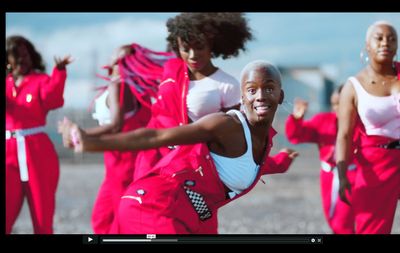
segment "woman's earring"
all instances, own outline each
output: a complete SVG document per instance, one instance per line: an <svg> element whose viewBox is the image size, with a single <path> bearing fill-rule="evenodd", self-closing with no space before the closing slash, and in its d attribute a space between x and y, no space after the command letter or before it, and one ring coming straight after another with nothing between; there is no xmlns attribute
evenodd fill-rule
<svg viewBox="0 0 400 253"><path fill-rule="evenodd" d="M7 64L6 66L7 70L11 70L12 69L11 64Z"/></svg>
<svg viewBox="0 0 400 253"><path fill-rule="evenodd" d="M368 64L369 58L367 53L364 47L360 53L360 57L361 63L365 65Z"/></svg>
<svg viewBox="0 0 400 253"><path fill-rule="evenodd" d="M398 62L397 56L397 52L393 59L393 65L395 68L396 62Z"/></svg>

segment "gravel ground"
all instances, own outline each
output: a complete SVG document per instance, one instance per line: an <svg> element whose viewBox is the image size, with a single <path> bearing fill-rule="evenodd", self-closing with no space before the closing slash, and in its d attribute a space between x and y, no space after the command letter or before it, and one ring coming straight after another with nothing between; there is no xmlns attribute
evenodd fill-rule
<svg viewBox="0 0 400 253"><path fill-rule="evenodd" d="M319 180L318 161L310 152L309 156L302 154L294 163L286 174L267 176L262 177L267 184L260 182L250 193L220 209L219 214L219 233L224 234L331 234L330 230L324 219L321 204L319 192ZM90 223L91 210L99 187L104 175L103 165L99 163L71 163L62 162L60 180L57 195L57 203L54 226L55 234L92 234ZM29 234L33 232L27 205L25 201L23 209L13 229L13 234ZM399 202L392 232L392 234L400 234L400 200Z"/></svg>

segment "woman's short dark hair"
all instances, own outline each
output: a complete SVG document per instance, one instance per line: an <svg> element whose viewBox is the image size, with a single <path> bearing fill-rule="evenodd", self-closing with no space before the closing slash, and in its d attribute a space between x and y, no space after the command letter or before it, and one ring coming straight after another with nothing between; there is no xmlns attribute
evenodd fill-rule
<svg viewBox="0 0 400 253"><path fill-rule="evenodd" d="M20 45L25 45L31 58L32 64L32 68L40 72L45 72L45 66L41 56L37 51L32 43L27 39L22 36L14 35L16 36L11 36L7 37L6 42L6 65L8 60L7 58L10 55L14 56L17 60L18 56L18 52L17 50Z"/></svg>
<svg viewBox="0 0 400 253"><path fill-rule="evenodd" d="M246 51L245 44L246 42L253 39L253 36L247 22L242 13L183 13L172 18L168 19L166 24L169 34L167 38L168 43L176 54L179 55L179 49L177 39L179 37L186 42L191 42L208 43L211 49L212 57L217 57L221 56L225 59L238 56L240 50Z"/></svg>

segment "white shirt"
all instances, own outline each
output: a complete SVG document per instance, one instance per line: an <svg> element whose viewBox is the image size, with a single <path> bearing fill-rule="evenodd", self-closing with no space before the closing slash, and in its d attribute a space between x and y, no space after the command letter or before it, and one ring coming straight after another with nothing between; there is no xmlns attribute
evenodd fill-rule
<svg viewBox="0 0 400 253"><path fill-rule="evenodd" d="M221 108L228 108L240 103L240 84L234 77L219 69L215 73L200 80L196 80L190 81L188 90L187 101L188 115L191 120L195 121L208 114L217 112L221 110Z"/></svg>

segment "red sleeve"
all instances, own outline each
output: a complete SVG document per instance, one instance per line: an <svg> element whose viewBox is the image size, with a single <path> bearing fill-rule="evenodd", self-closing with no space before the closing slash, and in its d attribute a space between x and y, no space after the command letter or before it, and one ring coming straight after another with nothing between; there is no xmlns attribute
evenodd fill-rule
<svg viewBox="0 0 400 253"><path fill-rule="evenodd" d="M171 82L167 82L160 87L158 94L157 101L152 105L151 109L151 113L152 117L147 127L158 128L165 128L178 126L180 122L181 115L180 113L181 109L180 105L182 100L179 97L180 92L174 88L175 83Z"/></svg>
<svg viewBox="0 0 400 253"><path fill-rule="evenodd" d="M286 135L289 141L293 144L303 143L307 142L314 143L318 143L319 136L318 127L319 120L316 120L316 117L313 117L311 120L305 121L302 119L295 119L293 115L289 115L285 125L285 129Z"/></svg>
<svg viewBox="0 0 400 253"><path fill-rule="evenodd" d="M45 82L42 82L40 90L41 94L41 98L43 102L44 109L50 110L55 109L60 107L64 105L64 100L63 96L65 83L67 74L66 75L66 70L60 70L55 67L54 68L51 76L46 78Z"/></svg>
<svg viewBox="0 0 400 253"><path fill-rule="evenodd" d="M267 157L267 158L264 164L261 168L262 172L262 174L272 174L285 173L289 168L293 160L294 159L289 158L289 154L285 152L281 152L276 155L271 157Z"/></svg>

